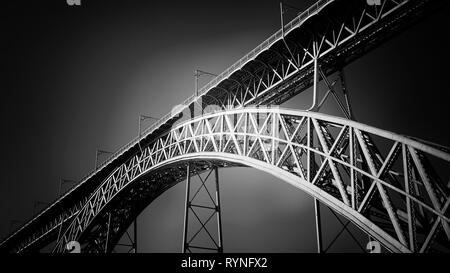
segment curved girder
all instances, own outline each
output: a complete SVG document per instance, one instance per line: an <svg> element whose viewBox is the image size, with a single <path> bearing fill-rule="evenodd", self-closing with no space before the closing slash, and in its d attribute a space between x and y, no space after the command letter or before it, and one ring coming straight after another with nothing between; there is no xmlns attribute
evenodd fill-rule
<svg viewBox="0 0 450 273"><path fill-rule="evenodd" d="M243 108L217 112L190 120L177 126L159 137L121 166L114 170L90 198L61 236L55 250L64 251L65 244L72 240L77 240L99 215L104 215L104 208L127 186L145 175L165 166L182 163L187 160L215 160L253 167L270 173L306 192L350 220L379 241L390 250L396 252L426 251L430 247L447 251L449 239L449 189L439 180L438 170L433 170L428 162L431 157L446 164L450 163L450 154L409 138L352 121L319 113L273 108ZM390 143L385 156L373 153L373 143L368 141L368 137L378 137ZM400 181L394 181L387 173L396 175ZM441 229L444 233L438 234Z"/></svg>
<svg viewBox="0 0 450 273"><path fill-rule="evenodd" d="M144 174L135 179L121 190L120 195L115 197L102 211L84 232L78 241L83 242L83 252L88 253L99 253L110 252L114 249L138 215L152 203L157 198L167 190L180 182L184 181L186 177L187 165L183 160L172 164L166 164L158 168ZM192 173L200 174L209 170L211 166L216 166L220 168L234 167L239 165L217 160L218 161L196 159L189 162ZM106 223L109 219L109 213L111 216L109 232ZM106 234L108 234L108 244L105 244L106 238ZM104 243L99 245L95 241Z"/></svg>
<svg viewBox="0 0 450 273"><path fill-rule="evenodd" d="M346 64L370 50L383 41L397 30L409 25L436 4L448 2L435 0L419 1L399 1L385 0L381 1L381 9L375 6L369 6L363 1L345 1L329 0L327 1L320 1L294 19L285 26L285 37L291 37L292 41L304 50L304 54L298 54L295 58L301 60L301 68L296 72L288 73L284 78L285 86L273 92L268 92L281 82L274 83L267 88L252 91L253 95L249 100L238 102L243 105L247 105L251 103L281 103L294 94L300 92L298 87L294 90L282 89L292 84L291 80L304 89L310 84L309 76L304 76L310 72L311 58L302 58L311 54L309 46L304 47L302 43L311 39L310 35L298 35L310 22L317 13L327 19L333 17L333 27L326 31L317 31L317 36L324 46L320 58L326 58L328 63ZM258 56L272 48L283 39L280 30L209 83L199 91L200 96L218 87L220 83ZM35 219L42 219L44 214L50 215L56 206L52 205L10 237L20 238L19 233L26 234L31 233L26 240L20 243L15 249L28 245L30 240L36 242L40 238L58 227L60 222L70 221L63 215L56 217L49 222L37 223L35 228L29 223L36 223ZM110 164L141 139L134 139L116 153L99 168L82 179L83 182L76 186L75 190L80 190L80 186L92 185L89 183L83 183L91 179L100 172L109 173L111 170L102 168L107 166L112 168L116 165ZM171 123L178 116L181 111L192 103L195 96L189 98L183 102L184 107L167 114L159 121L145 131L149 134ZM408 150L406 154L406 165L417 164L422 165L422 156ZM417 168L410 176L418 176L425 181L429 179L426 173L419 174ZM432 207L439 207L438 200L430 191L433 202ZM418 221L422 221L425 226L430 219L422 215ZM374 164L377 169L380 163L378 158L374 158ZM71 210L78 211L78 203L71 206ZM270 96L270 101L264 97L269 93L274 93L276 96ZM443 189L438 189L437 194L442 195ZM32 228L38 229L38 232L31 232ZM297 76L293 77L297 72L302 72ZM370 164L364 163L368 169ZM413 177L408 181L415 181ZM343 58L334 58L341 55ZM411 187L416 187L414 182ZM426 191L431 189L427 186ZM432 241L434 237L428 238Z"/></svg>

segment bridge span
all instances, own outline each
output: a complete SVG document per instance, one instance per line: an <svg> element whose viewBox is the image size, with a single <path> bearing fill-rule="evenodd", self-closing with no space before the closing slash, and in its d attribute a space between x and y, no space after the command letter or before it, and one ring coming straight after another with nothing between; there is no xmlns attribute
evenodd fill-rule
<svg viewBox="0 0 450 273"><path fill-rule="evenodd" d="M7 252L23 252L36 251L53 242L55 252L67 252L66 245L72 241L79 241L83 252L110 252L129 226L141 211L168 188L197 174L206 173L217 180L216 198L212 198L211 217L217 216L218 227L217 238L211 235L211 250L223 251L220 222L221 218L217 168L245 166L268 172L312 196L349 220L392 252L426 252L431 250L448 252L450 243L449 187L442 179L447 176L450 153L448 148L371 127L355 121L345 86L344 67L444 5L447 1L433 0L414 1L400 0L381 0L379 5L370 5L364 0L321 0L286 24L282 28L155 123L119 150L70 190L3 241L0 245L0 250ZM313 94L310 108L305 111L277 108L280 104L310 88ZM333 117L319 112L326 99L334 99L345 118ZM187 236L188 219L185 219L184 251L192 251L196 246ZM337 91L328 76L339 73L343 89ZM324 97L320 99L317 90L319 81L323 81L329 89ZM187 195L186 212L193 208ZM206 111L210 105L218 106L218 111Z"/></svg>

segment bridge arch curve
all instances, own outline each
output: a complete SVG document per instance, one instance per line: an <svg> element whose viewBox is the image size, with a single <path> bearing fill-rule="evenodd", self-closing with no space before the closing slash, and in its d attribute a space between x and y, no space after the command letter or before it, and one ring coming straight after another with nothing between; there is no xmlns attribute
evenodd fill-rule
<svg viewBox="0 0 450 273"><path fill-rule="evenodd" d="M391 251L396 252L410 252L406 247L400 244L388 234L360 214L356 214L341 202L332 196L312 185L306 181L284 170L277 168L272 165L251 158L239 156L237 158L225 153L221 154L207 153L190 154L169 160L149 171L158 171L155 169L167 167L173 164L175 165L179 164L183 165L191 161L195 163L196 160L211 162L220 162L234 166L249 167L271 175L289 184L315 198L349 220L361 229L365 231ZM141 211L158 197L149 199L138 211L136 211L124 225L125 229L133 222L134 216L139 215ZM182 181L173 180L170 186L159 192L158 196L162 195L166 190ZM111 238L116 244L126 230L122 232L117 234L116 238ZM136 177L134 181L138 181L141 177ZM142 174L144 177L147 173Z"/></svg>
<svg viewBox="0 0 450 273"><path fill-rule="evenodd" d="M449 221L448 214L449 199L448 190L444 188L437 181L432 181L423 176L421 182L425 188L432 188L428 203L409 191L407 185L403 188L392 181L389 173L401 153L409 163L403 167L405 175L412 172L422 175L425 155L429 154L446 162L450 162L450 155L435 148L399 135L347 120L322 114L278 108L243 108L234 110L222 111L199 117L181 124L159 137L144 149L142 153L134 156L115 170L102 184L83 207L58 241L55 251L63 251L66 243L88 235L83 233L90 229L95 222L104 223L107 207L121 198L116 198L130 186L152 174L157 174L159 170L178 169L179 173L172 172L173 177L165 184L154 191L154 196L146 200L151 201L170 187L184 179L183 166L188 162L204 162L203 167L207 169L212 163L221 167L232 166L248 166L271 174L316 198L349 220L376 239L392 252L405 252L418 251L414 248L418 243L411 244L413 234L404 234L408 232L406 225L410 226L415 223L401 221L399 217L402 206L396 204L403 198L409 203L426 210L435 217L434 224L440 225L446 235ZM372 202L379 215L381 206L386 209L385 218L390 220L393 228L390 230L369 219L370 213L363 213ZM394 143L385 158L377 151L369 136L371 133ZM429 237L435 235L436 227L425 233L425 239L419 243L421 250L426 248L430 243ZM356 184L365 184L365 190L359 189ZM125 224L117 229L117 235L121 229L129 227ZM156 185L150 181L147 185ZM127 216L132 218L133 212ZM346 169L349 175L345 176ZM352 154L348 155L348 149Z"/></svg>

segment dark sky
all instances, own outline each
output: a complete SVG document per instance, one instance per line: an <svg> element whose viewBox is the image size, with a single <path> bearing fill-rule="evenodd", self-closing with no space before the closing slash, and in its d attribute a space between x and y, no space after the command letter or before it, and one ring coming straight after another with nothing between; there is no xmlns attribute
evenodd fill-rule
<svg viewBox="0 0 450 273"><path fill-rule="evenodd" d="M78 180L94 168L96 148L114 151L136 136L139 113L160 117L194 92L193 70L200 69L218 74L279 29L279 1L83 1L80 7L69 7L64 0L47 1L8 1L2 4L1 98L2 150L0 193L0 236L7 236L11 220L23 220L32 217L34 201L48 202L56 198L59 177ZM347 67L345 71L355 115L359 121L394 132L418 137L450 146L448 119L448 43L445 35L448 31L448 7L408 30ZM222 191L225 251L290 252L315 251L312 198L269 175L253 170L240 168L220 171ZM139 252L179 252L182 236L184 183L180 183L151 204L139 218ZM305 98L299 97L286 103L286 107L302 109L310 104ZM289 4L304 9L314 2L289 0ZM333 235L335 224L331 218L325 229L327 238ZM350 250L345 237L335 251Z"/></svg>

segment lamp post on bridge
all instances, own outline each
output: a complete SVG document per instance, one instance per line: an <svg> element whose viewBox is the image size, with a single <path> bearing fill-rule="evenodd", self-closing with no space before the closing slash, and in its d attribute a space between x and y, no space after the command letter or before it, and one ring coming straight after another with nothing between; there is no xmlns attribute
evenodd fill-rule
<svg viewBox="0 0 450 273"><path fill-rule="evenodd" d="M198 98L198 82L200 77L203 76L210 76L215 77L219 76L213 73L208 72L201 70L197 69L194 71L195 83L195 96L197 100ZM201 113L203 116L203 105L200 105L201 109Z"/></svg>
<svg viewBox="0 0 450 273"><path fill-rule="evenodd" d="M140 114L139 116L138 123L138 145L141 152L142 152L142 148L140 143L142 130L142 122L146 120L157 120L159 119L151 116L149 116ZM134 251L134 253L137 253L137 216L135 220L134 219L133 228L134 232L133 233L133 238L132 247Z"/></svg>
<svg viewBox="0 0 450 273"><path fill-rule="evenodd" d="M148 116L140 114L139 116L138 127L138 143L141 153L142 151L142 149L140 143L142 130L141 129L141 123L146 120L152 119L157 121L159 119L151 116Z"/></svg>
<svg viewBox="0 0 450 273"><path fill-rule="evenodd" d="M43 205L49 205L49 203L47 202L40 201L36 201L34 202L33 211L33 215L35 215L35 210L38 206Z"/></svg>
<svg viewBox="0 0 450 273"><path fill-rule="evenodd" d="M97 149L96 152L95 168L96 170L98 167L98 159L100 155L107 154L113 154L113 153L109 151L101 150Z"/></svg>
<svg viewBox="0 0 450 273"><path fill-rule="evenodd" d="M303 10L301 10L298 8L287 4L283 4L283 2L280 2L280 11L281 27L282 35L284 39L284 13L289 10L293 10L297 11L297 16Z"/></svg>
<svg viewBox="0 0 450 273"><path fill-rule="evenodd" d="M212 73L197 69L194 71L195 83L195 93L197 98L198 96L198 81L201 76L206 76L204 75L216 77L219 75Z"/></svg>
<svg viewBox="0 0 450 273"><path fill-rule="evenodd" d="M10 222L9 233L11 234L12 231L14 226L18 224L24 223L24 221L20 220L11 220Z"/></svg>
<svg viewBox="0 0 450 273"><path fill-rule="evenodd" d="M58 195L58 199L61 196L62 186L64 184L77 183L77 181L68 179L60 178L59 180Z"/></svg>
<svg viewBox="0 0 450 273"><path fill-rule="evenodd" d="M58 199L61 195L62 185L65 184L73 183L77 183L77 181L68 179L60 178L59 180L58 195ZM61 232L62 230L62 226L65 219L65 216L60 218L62 219L61 220L60 227L59 226L57 241L59 241ZM63 209L62 205L60 204L61 213L64 215L67 215L66 214Z"/></svg>

